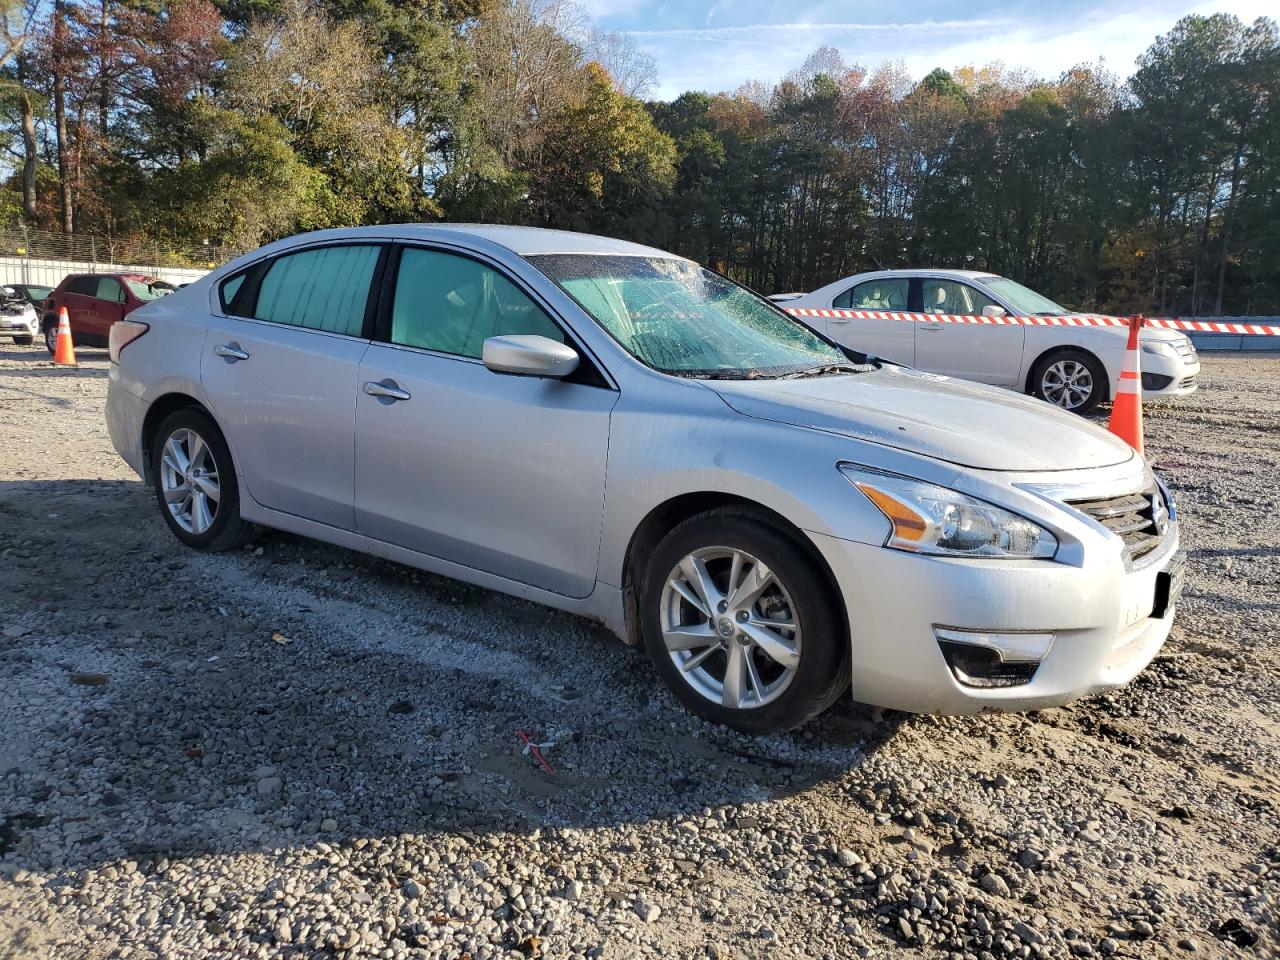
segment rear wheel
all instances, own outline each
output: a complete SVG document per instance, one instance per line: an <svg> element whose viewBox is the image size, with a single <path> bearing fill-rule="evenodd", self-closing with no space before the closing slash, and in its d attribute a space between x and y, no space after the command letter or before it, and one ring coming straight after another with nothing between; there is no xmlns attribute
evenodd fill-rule
<svg viewBox="0 0 1280 960"><path fill-rule="evenodd" d="M1084 350L1070 349L1048 355L1038 362L1031 376L1031 394L1071 412L1083 415L1090 413L1108 394L1109 386L1105 368L1096 356Z"/></svg>
<svg viewBox="0 0 1280 960"><path fill-rule="evenodd" d="M156 496L164 519L177 537L187 545L201 550L216 551L231 549L249 542L257 533L257 527L240 518L237 480L229 450L217 426L207 414L198 408L188 407L175 412L165 419L156 434L151 453Z"/></svg>
<svg viewBox="0 0 1280 960"><path fill-rule="evenodd" d="M641 596L641 625L646 648L664 682L690 711L704 718L749 733L771 733L795 728L827 709L849 685L848 644L823 574L796 544L768 524L739 513L713 510L685 521L668 534L655 549L647 570Z"/></svg>

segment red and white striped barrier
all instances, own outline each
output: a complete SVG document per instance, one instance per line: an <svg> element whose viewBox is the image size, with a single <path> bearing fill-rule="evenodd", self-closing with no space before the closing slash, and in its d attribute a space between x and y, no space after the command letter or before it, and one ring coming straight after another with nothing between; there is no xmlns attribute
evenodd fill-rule
<svg viewBox="0 0 1280 960"><path fill-rule="evenodd" d="M793 307L782 307L787 312L798 317L817 317L837 319L865 319L964 324L1095 327L1129 327L1128 318L1098 315L1044 316L979 316ZM1185 320L1169 318L1146 318L1143 326L1189 332L1271 336L1280 336L1280 325L1271 325Z"/></svg>

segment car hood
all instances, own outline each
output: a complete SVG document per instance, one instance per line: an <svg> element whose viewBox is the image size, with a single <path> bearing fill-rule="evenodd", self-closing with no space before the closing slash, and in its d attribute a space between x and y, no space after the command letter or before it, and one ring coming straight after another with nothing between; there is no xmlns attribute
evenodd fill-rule
<svg viewBox="0 0 1280 960"><path fill-rule="evenodd" d="M1128 461L1135 453L1126 443L1085 418L1011 391L896 367L885 367L872 372L791 380L719 380L706 382L732 409L746 416L820 430L891 447L971 468L1017 472L1057 471L1108 466Z"/></svg>
<svg viewBox="0 0 1280 960"><path fill-rule="evenodd" d="M1140 333L1140 340L1148 342L1176 342L1186 339L1186 335L1180 331L1169 329L1144 326ZM1129 331L1127 325L1123 326L1083 326L1077 329L1096 332L1111 336L1121 341L1127 340ZM1089 319L1108 315L1086 314L1071 314L1066 317L1071 318ZM1122 320L1127 322L1127 318L1108 316L1108 319Z"/></svg>

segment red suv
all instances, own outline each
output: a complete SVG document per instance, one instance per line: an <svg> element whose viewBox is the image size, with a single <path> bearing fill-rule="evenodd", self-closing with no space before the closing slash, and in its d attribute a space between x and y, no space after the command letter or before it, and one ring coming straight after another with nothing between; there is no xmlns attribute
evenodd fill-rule
<svg viewBox="0 0 1280 960"><path fill-rule="evenodd" d="M106 347L110 326L145 303L171 292L172 287L154 277L138 274L100 274L74 275L66 276L44 302L42 326L45 343L51 354L55 351L59 308L67 307L73 342L77 345Z"/></svg>

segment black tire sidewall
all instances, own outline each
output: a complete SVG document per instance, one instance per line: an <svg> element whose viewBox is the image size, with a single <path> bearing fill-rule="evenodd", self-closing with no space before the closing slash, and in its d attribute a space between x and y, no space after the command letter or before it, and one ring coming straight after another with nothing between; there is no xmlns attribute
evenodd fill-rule
<svg viewBox="0 0 1280 960"><path fill-rule="evenodd" d="M833 604L826 578L793 541L762 521L739 515L714 512L694 517L677 526L654 548L641 585L639 613L643 642L650 657L668 688L692 714L746 733L759 734L775 733L793 729L827 708L848 685L849 639L842 630L844 619ZM660 627L661 598L667 575L684 556L700 548L714 545L745 550L765 563L775 573L796 605L802 640L800 665L790 685L779 698L762 707L734 710L708 700L686 682L666 650Z"/></svg>
<svg viewBox="0 0 1280 960"><path fill-rule="evenodd" d="M43 329L43 341L51 356L56 354L56 337L57 323L46 323ZM51 335L54 341L51 344Z"/></svg>
<svg viewBox="0 0 1280 960"><path fill-rule="evenodd" d="M1092 412L1103 400L1109 391L1109 378L1105 367L1095 355L1083 349L1067 349L1052 353L1040 360L1035 367L1032 378L1032 394L1043 401L1048 402L1043 393L1043 378L1046 371L1051 365L1063 360L1073 360L1087 367L1093 379L1094 387L1089 397L1081 406L1072 409L1057 407L1066 412L1083 416Z"/></svg>
<svg viewBox="0 0 1280 960"><path fill-rule="evenodd" d="M151 451L153 487L159 509L166 523L177 538L185 544L196 549L214 551L225 549L235 545L242 535L243 522L240 517L237 479L231 455L223 435L210 416L196 408L189 407L176 411L165 418L155 436ZM194 534L183 529L172 516L165 502L161 476L161 461L164 445L174 432L183 428L193 430L202 438L211 451L218 473L220 499L213 524L201 534Z"/></svg>

